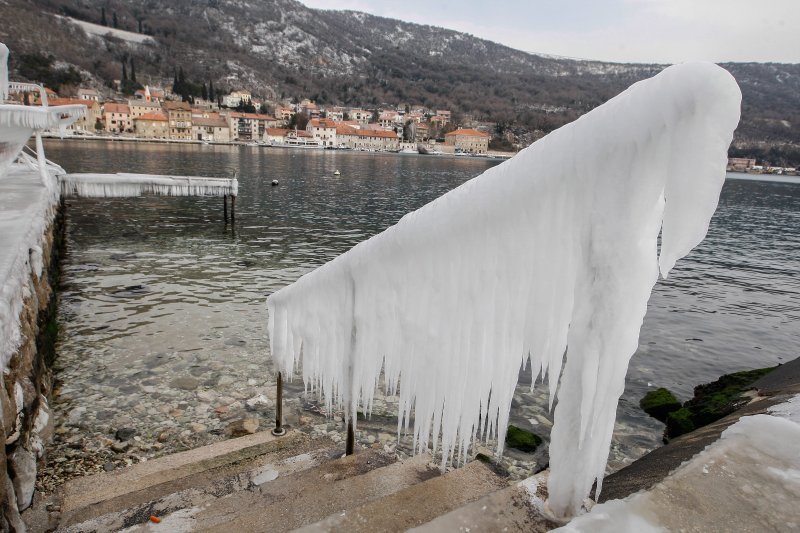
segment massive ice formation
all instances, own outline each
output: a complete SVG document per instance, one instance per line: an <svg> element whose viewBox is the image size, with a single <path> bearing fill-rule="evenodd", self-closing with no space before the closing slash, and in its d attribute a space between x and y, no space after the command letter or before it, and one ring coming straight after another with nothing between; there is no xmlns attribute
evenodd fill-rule
<svg viewBox="0 0 800 533"><path fill-rule="evenodd" d="M382 367L389 392L399 392L400 423L413 416L416 446L441 446L443 461L464 457L473 437L496 436L501 453L518 371L527 360L548 379L551 401L559 389L550 449L550 506L557 515L575 514L596 478L599 492L629 359L635 351L649 295L660 271L665 277L674 264L704 238L725 177L727 150L739 118L741 94L732 76L713 64L696 63L671 66L651 79L637 83L620 95L509 159L403 218L395 225L268 297L271 352L279 370L289 374L301 362L304 382L323 394L328 407L341 405L352 418L359 405L369 409Z"/></svg>

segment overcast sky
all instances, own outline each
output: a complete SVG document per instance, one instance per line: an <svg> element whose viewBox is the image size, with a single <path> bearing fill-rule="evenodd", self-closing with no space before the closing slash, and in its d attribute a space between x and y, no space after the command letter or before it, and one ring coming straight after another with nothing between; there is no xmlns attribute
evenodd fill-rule
<svg viewBox="0 0 800 533"><path fill-rule="evenodd" d="M675 63L689 60L783 62L800 63L800 0L406 0L396 1L374 0L299 0L310 7L325 9L350 9L411 22L434 25L465 32L525 51L581 58L627 62L654 62Z"/></svg>

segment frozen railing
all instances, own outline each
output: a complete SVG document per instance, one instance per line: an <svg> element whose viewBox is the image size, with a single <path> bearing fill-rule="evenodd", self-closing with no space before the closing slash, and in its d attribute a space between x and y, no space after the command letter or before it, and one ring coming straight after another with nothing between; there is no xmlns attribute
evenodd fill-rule
<svg viewBox="0 0 800 533"><path fill-rule="evenodd" d="M4 176L12 162L18 157L23 147L31 135L35 133L37 160L42 181L48 188L56 187L47 171L47 164L40 132L45 129L58 128L62 129L80 118L86 111L86 105L49 106L45 88L39 84L8 81L8 48L0 42L0 179ZM23 93L26 92L35 92L39 93L40 106L26 106L18 104L6 104L5 100L13 93Z"/></svg>
<svg viewBox="0 0 800 533"><path fill-rule="evenodd" d="M340 408L351 423L359 410L370 413L377 384L383 379L388 394L399 393L398 432L412 423L415 449L442 449L442 468L452 457L463 461L474 438L495 438L501 454L520 369L526 364L549 385L551 406L557 396L550 447L549 506L559 517L576 513L596 480L599 495L629 361L636 348L649 297L660 272L665 277L678 260L704 239L724 181L728 149L739 118L741 94L733 76L714 64L694 63L669 67L655 77L637 83L618 96L418 210L403 217L396 225L360 244L267 298L271 355L281 380L301 369L305 386L320 393L327 409Z"/></svg>

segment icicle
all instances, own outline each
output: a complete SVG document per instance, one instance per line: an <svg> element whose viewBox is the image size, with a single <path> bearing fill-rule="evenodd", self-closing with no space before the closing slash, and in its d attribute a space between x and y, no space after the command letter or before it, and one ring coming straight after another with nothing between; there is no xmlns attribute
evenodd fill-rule
<svg viewBox="0 0 800 533"><path fill-rule="evenodd" d="M341 404L347 364L354 361L355 393L365 395L382 369L388 383L399 384L398 431L414 416L414 445L425 449L432 441L441 449L443 463L462 454L479 428L488 438L495 436L501 453L518 372L526 358L547 377L551 402L558 396L550 449L549 505L559 516L576 512L594 482L602 478L629 359L635 351L649 296L660 269L663 275L705 235L724 180L728 147L739 118L740 92L731 75L713 64L695 63L670 67L530 146L511 159L402 218L395 225L268 297L270 346L277 368L288 376L302 358L303 380L317 382L327 405ZM298 345L315 346L315 351L288 350L287 335ZM345 341L354 326L360 340L352 349ZM355 300L351 305L346 287L355 282ZM656 245L663 226L661 256Z"/></svg>
<svg viewBox="0 0 800 533"><path fill-rule="evenodd" d="M9 84L8 67L9 50L6 45L0 42L0 105L4 99L8 99L8 88Z"/></svg>

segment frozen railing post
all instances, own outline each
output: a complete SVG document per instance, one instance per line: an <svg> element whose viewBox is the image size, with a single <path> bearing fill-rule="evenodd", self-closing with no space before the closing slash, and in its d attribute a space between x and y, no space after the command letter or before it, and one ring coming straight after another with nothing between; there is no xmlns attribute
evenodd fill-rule
<svg viewBox="0 0 800 533"><path fill-rule="evenodd" d="M502 454L512 401L521 366L530 359L533 377L547 378L552 406L557 394L550 448L549 506L557 516L576 514L595 482L600 493L618 406L654 283L704 238L725 178L727 153L740 113L741 93L731 74L710 63L690 63L667 68L528 147L513 158L489 170L403 218L399 222L268 297L270 346L276 368L286 376L301 367L304 382L323 397L327 411L342 407L355 425L358 406L368 414L382 371L388 394L399 393L398 430L413 420L414 449L441 450L442 468L452 459L465 460L474 437L497 440L497 452Z"/></svg>
<svg viewBox="0 0 800 533"><path fill-rule="evenodd" d="M276 405L276 413L275 428L272 429L272 434L276 436L283 436L286 432L282 425L283 391L282 373L278 372L277 378Z"/></svg>

